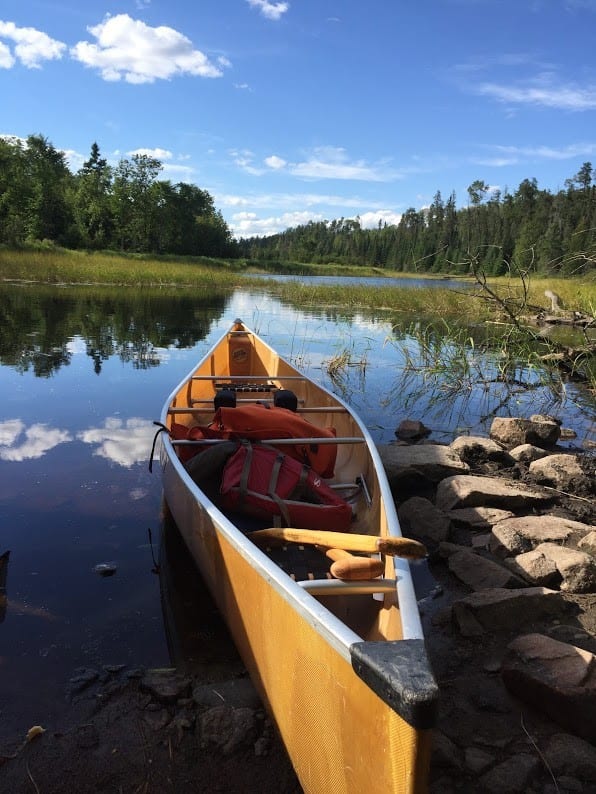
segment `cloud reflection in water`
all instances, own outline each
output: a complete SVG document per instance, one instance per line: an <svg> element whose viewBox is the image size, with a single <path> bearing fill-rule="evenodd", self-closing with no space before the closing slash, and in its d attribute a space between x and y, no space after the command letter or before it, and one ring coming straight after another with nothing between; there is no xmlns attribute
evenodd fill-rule
<svg viewBox="0 0 596 794"><path fill-rule="evenodd" d="M127 468L137 463L148 461L156 428L152 421L133 417L123 421L117 418L106 418L104 427L92 428L81 432L76 436L81 441L98 446L94 454Z"/></svg>
<svg viewBox="0 0 596 794"><path fill-rule="evenodd" d="M27 428L22 420L16 419L0 422L0 460L17 462L27 460L40 458L59 444L71 441L72 437L68 431L50 427L40 423L34 424Z"/></svg>

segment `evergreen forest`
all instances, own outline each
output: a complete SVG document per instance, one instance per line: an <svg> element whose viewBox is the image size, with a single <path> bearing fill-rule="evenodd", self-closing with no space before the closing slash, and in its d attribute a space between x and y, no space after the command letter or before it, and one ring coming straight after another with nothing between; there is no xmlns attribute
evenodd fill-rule
<svg viewBox="0 0 596 794"><path fill-rule="evenodd" d="M15 247L43 242L72 249L107 250L158 255L205 256L232 259L241 257L271 269L282 263L330 264L371 266L406 272L435 273L465 273L473 266L491 275L502 275L511 267L560 276L591 274L596 267L596 172L588 161L556 193L540 189L535 179L524 179L515 192L493 190L481 179L469 185L466 207L458 207L454 191L446 201L437 191L430 206L421 209L407 208L396 226L380 222L375 229L362 228L359 218L313 221L270 236L235 240L211 195L195 185L158 179L163 163L149 155L135 154L112 167L101 155L97 142L92 144L89 157L75 174L69 169L66 156L41 135L31 135L25 140L0 136L0 246Z"/></svg>
<svg viewBox="0 0 596 794"><path fill-rule="evenodd" d="M363 229L358 218L315 222L289 229L273 236L239 240L242 256L264 262L292 261L324 264L331 263L367 265L407 272L448 273L468 272L471 265L495 276L504 274L514 264L516 268L560 276L589 274L596 266L596 176L590 163L584 163L577 174L565 181L565 189L555 193L539 189L536 179L524 179L514 193L494 191L482 180L476 180L468 189L468 206L457 209L455 192L445 202L438 191L428 209L406 209L397 225L380 224L374 229Z"/></svg>
<svg viewBox="0 0 596 794"><path fill-rule="evenodd" d="M75 175L67 165L66 156L41 135L30 135L24 142L15 138L0 138L0 244L12 247L44 241L72 249L107 250L144 253L228 257L236 255L236 246L228 227L209 193L191 184L159 180L158 176L163 167L160 161L146 155L133 155L130 159L122 158L114 168L101 155L98 145L93 143L89 158Z"/></svg>

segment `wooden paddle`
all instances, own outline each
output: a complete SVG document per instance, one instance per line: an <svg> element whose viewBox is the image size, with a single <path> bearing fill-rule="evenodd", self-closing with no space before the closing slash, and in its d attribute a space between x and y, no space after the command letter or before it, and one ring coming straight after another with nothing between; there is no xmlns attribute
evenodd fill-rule
<svg viewBox="0 0 596 794"><path fill-rule="evenodd" d="M355 556L342 549L317 546L319 550L326 554L327 557L333 561L330 570L331 575L336 578L349 581L368 580L376 578L382 575L384 571L384 563L379 559L366 556Z"/></svg>
<svg viewBox="0 0 596 794"><path fill-rule="evenodd" d="M348 551L368 553L377 553L414 559L421 559L427 556L427 551L424 545L412 539L400 537L380 537L372 535L354 534L329 531L295 528L270 528L251 532L249 538L259 545L274 540L323 546L327 548L338 548Z"/></svg>

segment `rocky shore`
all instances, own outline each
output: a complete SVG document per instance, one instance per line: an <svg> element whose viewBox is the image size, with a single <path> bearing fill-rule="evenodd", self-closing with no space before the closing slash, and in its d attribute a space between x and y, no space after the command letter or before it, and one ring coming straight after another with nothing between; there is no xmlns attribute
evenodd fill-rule
<svg viewBox="0 0 596 794"><path fill-rule="evenodd" d="M596 496L595 459L585 451L560 448L560 438L566 433L552 417L536 416L529 419L495 419L488 438L460 437L447 447L425 442L426 429L407 422L396 433L407 437L409 443L397 442L380 450L394 492L404 533L424 541L429 549L429 567L437 585L420 603L429 654L441 695L431 772L430 792L547 793L596 791Z"/></svg>
<svg viewBox="0 0 596 794"><path fill-rule="evenodd" d="M379 449L396 501L404 534L423 540L429 551L428 563L418 572L425 583L419 602L430 659L441 693L431 770L430 794L465 792L552 794L596 791L596 496L595 459L588 451L560 446L566 431L551 417L536 416L529 419L496 419L487 438L461 437L448 446L431 443L428 430L416 422L403 422L396 432L397 441ZM280 792L296 794L301 790L284 750L239 661L207 679L171 670L129 670L116 665L75 671L69 683L72 707L65 725L32 731L0 745L0 791L57 793L116 792Z"/></svg>

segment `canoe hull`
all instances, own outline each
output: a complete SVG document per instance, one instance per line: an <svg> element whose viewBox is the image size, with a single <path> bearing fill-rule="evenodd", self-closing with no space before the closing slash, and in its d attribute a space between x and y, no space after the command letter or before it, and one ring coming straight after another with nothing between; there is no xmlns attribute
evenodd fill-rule
<svg viewBox="0 0 596 794"><path fill-rule="evenodd" d="M194 499L174 466L166 464L164 471L164 488L166 501L203 578L227 624L239 652L257 690L274 719L304 790L310 794L334 792L422 792L426 790L426 776L430 755L431 730L417 730L406 722L356 675L351 663L330 640L334 626L323 632L316 609L300 609L292 598L275 587L264 558L262 566L254 558L248 560L203 506ZM298 593L298 597L313 600L307 593Z"/></svg>
<svg viewBox="0 0 596 794"><path fill-rule="evenodd" d="M381 627L390 626L388 633L397 644L406 646L411 636L406 623L399 626L398 591L384 598L381 608L375 605L376 623L372 638L381 641L365 641L336 610L326 609L326 597L315 598L296 583L242 532L197 488L177 455L170 439L164 436L160 454L165 501L191 554L226 623L253 682L277 726L304 791L311 794L334 792L426 792L436 691L424 654L415 602L410 598L411 581L406 562L389 558L387 571L404 585L399 599L413 626L414 657L421 659L384 677L382 660L379 686L375 659L370 667L365 660L395 643L383 642ZM377 450L368 450L368 483L374 483L375 501L370 510L381 534L392 534L387 524L399 524L385 504L389 491L382 471L376 480ZM364 453L344 452L345 468L350 477L363 468ZM168 406L177 405L190 387L181 384L166 404L161 421L167 422ZM346 617L356 602L373 605L372 595L344 596ZM392 679L404 675L403 697L392 691ZM348 434L365 430L353 422L342 431ZM323 398L329 406L334 398L324 391ZM211 358L212 362L226 357L216 351ZM288 374L297 372L280 359ZM421 681L426 681L426 689L419 698Z"/></svg>

